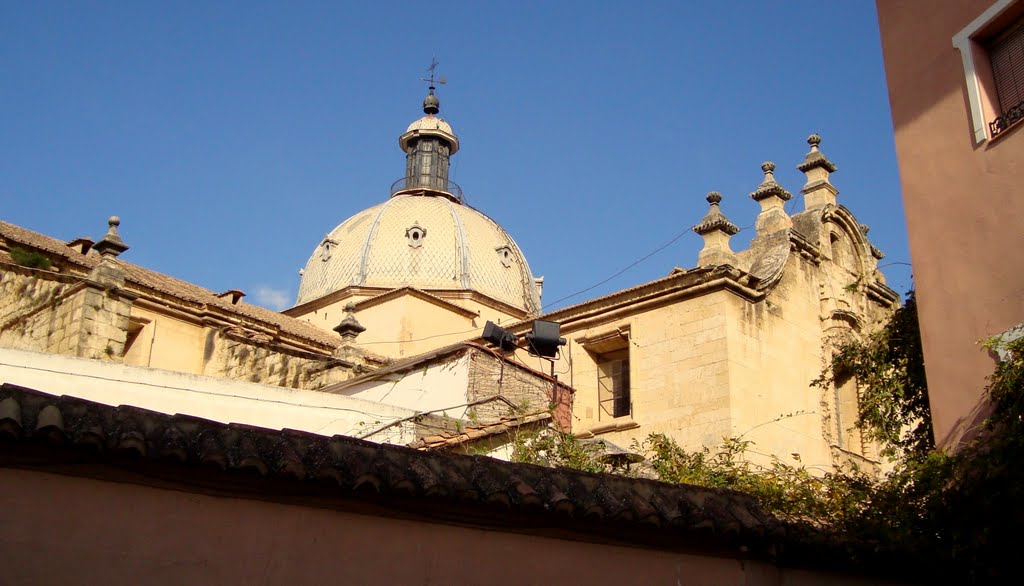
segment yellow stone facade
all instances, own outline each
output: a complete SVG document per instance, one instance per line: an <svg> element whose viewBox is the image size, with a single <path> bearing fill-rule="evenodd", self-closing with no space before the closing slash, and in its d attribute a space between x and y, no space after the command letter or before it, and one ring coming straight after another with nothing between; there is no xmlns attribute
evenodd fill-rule
<svg viewBox="0 0 1024 586"><path fill-rule="evenodd" d="M340 337L293 319L111 257L104 257L90 246L73 245L0 221L0 347L29 350L179 372L312 390L345 380L386 362L383 357L353 349L343 361L336 357L344 342ZM47 266L27 267L19 265L13 257L27 251L45 257Z"/></svg>
<svg viewBox="0 0 1024 586"><path fill-rule="evenodd" d="M867 231L839 201L829 175L837 169L819 150L820 137L809 137L811 148L798 168L806 174L802 211L790 216L784 206L793 196L774 180L774 163L763 164L764 179L750 195L761 207L749 249L733 252L729 239L739 230L719 210L720 194L708 194L709 210L693 229L705 240L694 269L673 269L666 277L541 315L540 285L511 235L482 213L463 204L458 187L447 180L447 158L459 148L450 127L433 118L438 103L434 95L426 116L403 134L400 143L407 156L407 175L388 200L343 221L317 245L304 268L296 307L277 313L244 303L238 291L218 294L116 259L121 243L113 220L101 254L82 241L67 243L0 222L0 346L299 389L318 389L371 374L398 359L416 365L419 355L479 337L488 320L524 336L537 318L559 323L566 342L553 364L517 349L515 360L532 368L534 382L545 387L549 372L572 389L559 415L579 438L599 436L625 448L653 433L665 433L691 451L719 445L726 437L752 441L749 456L764 465L777 458L823 472L853 463L871 470L879 467L877 450L854 429L858 394L856 381L842 379L825 389L814 386L837 340L865 335L883 321L900 302L877 268L882 254L867 240ZM13 260L15 247L41 253L54 263L50 268L26 268Z"/></svg>

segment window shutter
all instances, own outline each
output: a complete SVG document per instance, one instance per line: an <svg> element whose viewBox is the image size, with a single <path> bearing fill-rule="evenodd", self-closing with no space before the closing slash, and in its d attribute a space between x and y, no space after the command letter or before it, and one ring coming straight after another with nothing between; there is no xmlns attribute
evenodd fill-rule
<svg viewBox="0 0 1024 586"><path fill-rule="evenodd" d="M988 49L1001 115L1005 115L1010 109L1024 102L1024 20L1021 20L1002 33L990 43Z"/></svg>

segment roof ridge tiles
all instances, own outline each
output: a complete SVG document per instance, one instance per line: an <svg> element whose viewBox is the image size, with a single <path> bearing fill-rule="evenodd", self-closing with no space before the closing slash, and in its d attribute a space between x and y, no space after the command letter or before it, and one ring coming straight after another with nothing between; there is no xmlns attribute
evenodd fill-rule
<svg viewBox="0 0 1024 586"><path fill-rule="evenodd" d="M539 466L443 452L424 452L401 446L377 444L345 436L328 437L294 430L273 430L239 424L228 424L134 408L109 406L69 396L58 396L10 384L0 385L0 432L12 440L3 451L3 459L23 467L46 465L40 448L55 454L86 444L96 447L94 460L126 468L144 462L178 461L165 480L187 467L211 464L226 471L251 469L258 473L249 483L272 477L279 479L261 490L261 498L272 496L282 482L305 484L320 495L310 506L321 506L332 499L372 499L379 504L425 499L416 509L430 501L460 513L450 518L503 527L509 523L508 511L538 517L531 526L554 514L576 531L614 536L630 528L630 539L657 540L657 546L675 549L682 545L732 551L741 545L749 554L774 559L785 545L793 551L809 552L803 562L811 565L822 548L835 555L849 545L810 529L796 529L772 517L751 496L731 491ZM78 432L85 429L103 439L99 447ZM228 491L245 477L225 478ZM320 482L308 482L332 478L340 491ZM19 450L31 451L18 460ZM295 488L286 488L287 494L297 494ZM136 454L125 460L125 450Z"/></svg>

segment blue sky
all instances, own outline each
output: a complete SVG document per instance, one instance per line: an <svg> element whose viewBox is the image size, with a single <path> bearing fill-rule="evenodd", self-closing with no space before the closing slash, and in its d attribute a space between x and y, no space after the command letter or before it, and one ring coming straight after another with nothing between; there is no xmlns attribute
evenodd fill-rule
<svg viewBox="0 0 1024 586"><path fill-rule="evenodd" d="M300 269L325 233L354 213L384 200L405 166L396 138L420 112L426 85L418 80L435 54L449 83L438 91L443 111L462 141L451 172L472 205L499 221L516 239L537 275L545 276L545 303L600 282L688 230L706 212L706 192L722 191L724 213L743 230L733 241L735 250L745 248L758 207L748 196L762 178L760 163L774 160L779 181L796 195L788 209L799 210L803 176L795 168L807 151L806 135L820 132L823 152L840 167L833 178L842 202L871 227L870 239L889 255L882 261L890 285L902 294L912 282L874 2L781 2L357 2L4 2L0 12L0 218L61 239L103 235L107 215L122 216L122 236L131 247L123 259L220 291L240 287L252 301L274 306L294 301ZM693 267L702 240L691 232L629 271L562 306L666 275L674 266Z"/></svg>

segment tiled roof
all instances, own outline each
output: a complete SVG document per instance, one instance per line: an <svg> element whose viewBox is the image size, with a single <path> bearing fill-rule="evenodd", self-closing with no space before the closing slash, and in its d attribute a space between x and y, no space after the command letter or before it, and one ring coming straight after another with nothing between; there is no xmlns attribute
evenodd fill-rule
<svg viewBox="0 0 1024 586"><path fill-rule="evenodd" d="M0 464L52 469L50 461L94 462L129 470L141 466L167 466L163 479L184 473L184 467L211 470L210 474L249 472L253 482L266 482L258 498L271 498L275 490L308 491L322 496L309 506L342 506L343 502L367 501L392 510L446 511L444 519L458 523L471 519L475 526L540 528L560 526L585 539L624 541L675 550L709 550L736 557L768 558L783 563L853 569L892 562L873 549L847 547L811 528L784 524L762 510L751 497L732 491L664 483L643 479L549 468L439 451L425 452L399 446L377 444L342 436L327 437L293 430L278 431L237 424L224 424L182 415L173 416L129 406L113 407L77 398L53 395L6 384L0 386ZM225 491L246 476L223 476ZM443 522L441 517L430 516L432 522Z"/></svg>
<svg viewBox="0 0 1024 586"><path fill-rule="evenodd" d="M213 307L225 313L241 316L274 327L283 333L313 342L328 349L334 349L342 343L340 338L307 322L278 313L268 309L240 301L233 305L229 299L220 298L217 293L191 283L117 259L118 264L124 268L127 282L188 303ZM89 271L101 261L99 255L93 252L82 254L77 250L70 248L62 241L0 220L0 236L9 241L38 249Z"/></svg>
<svg viewBox="0 0 1024 586"><path fill-rule="evenodd" d="M443 431L435 435L427 436L409 444L409 447L420 450L431 450L446 449L508 432L523 426L550 420L552 416L548 413L539 413L518 417L508 417L487 423L466 426L460 431Z"/></svg>

